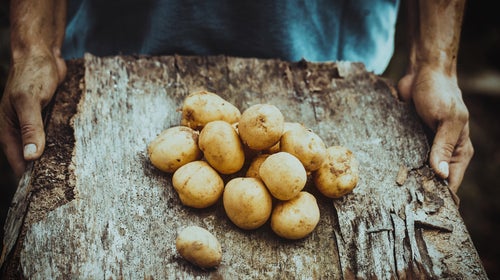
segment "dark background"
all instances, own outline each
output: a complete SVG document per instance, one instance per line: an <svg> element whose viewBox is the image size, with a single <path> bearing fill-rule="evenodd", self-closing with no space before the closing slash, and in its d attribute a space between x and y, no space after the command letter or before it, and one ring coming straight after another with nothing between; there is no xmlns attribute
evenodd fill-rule
<svg viewBox="0 0 500 280"><path fill-rule="evenodd" d="M496 180L500 171L500 61L500 17L497 9L493 7L494 1L478 0L467 1L463 25L458 61L458 76L464 99L470 113L470 121L471 137L475 150L475 154L465 175L464 181L458 193L461 199L460 211L490 279L500 279L500 240L496 234L500 229L500 222L497 218L500 214L500 183ZM406 9L403 0L396 33L396 50L393 58L384 76L396 81L402 76L406 67L407 41L405 25L406 15ZM6 80L9 66L9 42L8 1L1 1L0 8L0 95L2 95ZM16 183L8 164L2 152L0 150L0 225L3 225L9 205L16 187ZM3 240L3 230L0 230L0 240Z"/></svg>

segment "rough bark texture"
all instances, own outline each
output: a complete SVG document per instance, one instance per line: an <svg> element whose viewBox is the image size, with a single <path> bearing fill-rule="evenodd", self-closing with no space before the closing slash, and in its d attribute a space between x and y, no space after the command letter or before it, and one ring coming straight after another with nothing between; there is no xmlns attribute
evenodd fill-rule
<svg viewBox="0 0 500 280"><path fill-rule="evenodd" d="M69 62L69 77L56 94L47 124L47 150L25 175L12 204L5 227L4 250L1 257L2 273L8 278L53 279L81 278L90 279L186 278L357 279L486 279L485 272L448 188L426 166L429 146L420 122L411 106L397 101L394 88L381 78L365 71L361 63L318 63L215 57L118 57L100 58L88 55L83 60ZM217 93L243 110L256 103L271 103L281 109L287 121L300 121L321 135L327 145L342 145L351 149L360 162L361 180L354 192L336 201L320 196L310 183L306 188L318 198L321 214L320 224L309 237L296 241L286 241L273 234L268 224L256 230L244 231L237 228L227 219L220 203L203 211L183 207L171 185L171 176L155 169L148 160L145 147L161 130L180 123L179 105L187 94L200 88ZM223 259L219 268L206 271L195 268L180 257L174 248L177 229L193 224L205 227L217 236L223 247Z"/></svg>

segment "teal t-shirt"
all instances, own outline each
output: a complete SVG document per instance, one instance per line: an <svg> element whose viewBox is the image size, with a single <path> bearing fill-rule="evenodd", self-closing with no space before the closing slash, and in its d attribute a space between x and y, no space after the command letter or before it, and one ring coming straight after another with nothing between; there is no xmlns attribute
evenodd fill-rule
<svg viewBox="0 0 500 280"><path fill-rule="evenodd" d="M289 61L304 59L311 61L356 61L363 62L368 70L380 73L384 71L393 53L395 25L399 6L399 0L277 0L273 1L247 0L209 0L203 1L177 0L125 0L119 1L87 0L69 1L66 35L63 47L64 58L82 57L85 52L100 55L133 54L164 55L172 54L195 55L217 55L221 54L244 57L277 58Z"/></svg>

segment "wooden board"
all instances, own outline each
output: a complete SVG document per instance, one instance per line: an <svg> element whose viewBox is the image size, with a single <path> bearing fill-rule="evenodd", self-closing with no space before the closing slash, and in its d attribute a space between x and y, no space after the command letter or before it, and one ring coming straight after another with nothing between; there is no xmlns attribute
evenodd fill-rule
<svg viewBox="0 0 500 280"><path fill-rule="evenodd" d="M401 103L394 97L395 91L389 82L365 70L362 64L345 62L331 63L289 62L219 56L211 57L96 57L87 54L83 60L70 61L68 78L58 91L47 123L47 149L42 158L33 165L24 176L9 212L1 261L5 276L35 279L74 278L94 279L109 278L169 278L348 279L393 279L397 278L444 279L487 279L486 275L450 192L443 182L436 179L426 164L429 147L423 128L411 105ZM182 206L171 184L171 176L152 167L146 155L146 145L165 128L179 124L180 116L178 109L184 97L198 89L214 91L243 110L256 103L271 103L281 109L287 121L300 121L318 133L328 145L343 145L352 150L360 162L361 180L354 192L336 201L319 195L309 183L306 189L316 195L320 204L321 220L315 231L305 239L290 242L277 237L267 224L257 230L245 231L237 228L227 219L220 203L207 209L197 210ZM219 268L206 271L195 268L180 257L175 249L176 231L187 225L198 225L206 228L217 236L223 247L223 259Z"/></svg>

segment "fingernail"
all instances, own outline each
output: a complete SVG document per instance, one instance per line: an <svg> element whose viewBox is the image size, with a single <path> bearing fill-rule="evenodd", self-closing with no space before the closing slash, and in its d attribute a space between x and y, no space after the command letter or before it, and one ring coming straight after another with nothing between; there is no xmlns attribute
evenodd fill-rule
<svg viewBox="0 0 500 280"><path fill-rule="evenodd" d="M441 161L439 164L438 168L441 173L444 177L445 178L447 178L449 174L449 166L447 162L445 161Z"/></svg>
<svg viewBox="0 0 500 280"><path fill-rule="evenodd" d="M28 144L24 146L24 149L23 153L25 158L27 158L31 157L35 155L37 151L37 146L34 144Z"/></svg>

